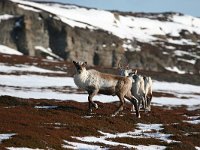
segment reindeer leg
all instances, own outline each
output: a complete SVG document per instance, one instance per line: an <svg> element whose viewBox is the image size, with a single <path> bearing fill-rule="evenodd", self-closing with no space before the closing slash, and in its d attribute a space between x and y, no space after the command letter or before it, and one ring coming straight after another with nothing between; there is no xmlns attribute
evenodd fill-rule
<svg viewBox="0 0 200 150"><path fill-rule="evenodd" d="M131 111L132 112L136 111L135 110L134 104L133 106L132 104Z"/></svg>
<svg viewBox="0 0 200 150"><path fill-rule="evenodd" d="M97 109L98 107L98 105L97 104L93 102L92 98L98 93L98 90L94 89L96 90L90 91L88 92L89 96L88 95L89 107L89 111L91 114L92 110L92 106Z"/></svg>
<svg viewBox="0 0 200 150"><path fill-rule="evenodd" d="M113 117L117 115L120 111L122 111L125 103L124 96L120 95L121 96L118 96L120 100L120 104L118 108L114 113L115 114L112 114Z"/></svg>
<svg viewBox="0 0 200 150"><path fill-rule="evenodd" d="M126 96L124 97L126 98L133 104L136 112L136 116L139 118L140 118L139 107L138 103L139 101L130 93L132 92L128 92Z"/></svg>
<svg viewBox="0 0 200 150"><path fill-rule="evenodd" d="M148 111L151 111L151 106L152 94L149 94L151 95L147 97L147 103Z"/></svg>
<svg viewBox="0 0 200 150"><path fill-rule="evenodd" d="M139 99L138 101L138 105L137 108L138 106L138 111L140 111L141 99ZM134 107L135 107L135 106L134 105Z"/></svg>
<svg viewBox="0 0 200 150"><path fill-rule="evenodd" d="M142 96L143 104L144 112L146 112L147 108L147 96L145 94Z"/></svg>

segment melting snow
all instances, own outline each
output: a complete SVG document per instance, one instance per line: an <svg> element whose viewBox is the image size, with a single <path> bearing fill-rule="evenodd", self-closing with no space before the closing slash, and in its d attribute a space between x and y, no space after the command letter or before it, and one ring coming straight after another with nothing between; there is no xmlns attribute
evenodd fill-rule
<svg viewBox="0 0 200 150"><path fill-rule="evenodd" d="M200 124L200 116L185 116L190 120L185 120L183 121L191 124Z"/></svg>
<svg viewBox="0 0 200 150"><path fill-rule="evenodd" d="M59 106L36 106L33 108L40 109L54 109L58 107Z"/></svg>
<svg viewBox="0 0 200 150"><path fill-rule="evenodd" d="M3 63L0 63L0 68L1 66L0 72L8 73L19 72L30 72L45 73L65 73L67 72L58 71L54 71L46 69L40 68L35 66L29 65L21 65L9 66Z"/></svg>
<svg viewBox="0 0 200 150"><path fill-rule="evenodd" d="M191 40L184 39L180 40L168 39L168 42L173 44L182 45L196 45L196 43L189 41ZM179 36L181 35L176 35Z"/></svg>
<svg viewBox="0 0 200 150"><path fill-rule="evenodd" d="M200 120L192 120L188 121L184 121L189 123L192 124L200 124Z"/></svg>
<svg viewBox="0 0 200 150"><path fill-rule="evenodd" d="M62 58L57 55L56 55L52 52L51 48L45 48L41 46L35 46L35 49L43 52L48 54L53 57L58 59L59 60L64 60Z"/></svg>
<svg viewBox="0 0 200 150"><path fill-rule="evenodd" d="M169 71L176 72L179 74L185 74L186 72L179 69L175 66L173 67L165 67L165 69Z"/></svg>
<svg viewBox="0 0 200 150"><path fill-rule="evenodd" d="M104 150L107 148L103 148L100 146L93 145L81 143L75 142L71 142L64 140L65 143L67 143L62 145L63 148L72 149L82 149L85 150L83 149L88 150Z"/></svg>
<svg viewBox="0 0 200 150"><path fill-rule="evenodd" d="M9 134L0 134L0 143L4 140L8 140L9 139L13 136L17 134L11 133Z"/></svg>
<svg viewBox="0 0 200 150"><path fill-rule="evenodd" d="M174 54L177 56L184 56L184 55L193 57L194 58L200 59L200 56L193 54L191 53L193 52L188 52L180 50L176 50L175 52L174 50Z"/></svg>
<svg viewBox="0 0 200 150"><path fill-rule="evenodd" d="M75 142L70 142L65 140L63 141L67 144L63 144L63 148L74 149L80 149L95 150L106 150L111 148L108 148L100 146L87 144L83 143ZM127 144L120 143L114 142L108 142L112 144L107 144L110 145L115 144L112 146L117 146L119 145L130 148L136 148L138 150L146 150L144 149L153 150L163 150L167 148L165 146L151 145L146 146L142 145L134 146ZM104 144L106 144L105 142ZM115 145L116 144L118 145Z"/></svg>
<svg viewBox="0 0 200 150"><path fill-rule="evenodd" d="M32 7L27 6L19 4L18 5L19 7L25 10L28 10L36 12L41 12L41 11Z"/></svg>
<svg viewBox="0 0 200 150"><path fill-rule="evenodd" d="M22 53L16 50L6 46L2 45L0 45L0 53L6 54L17 55L24 55Z"/></svg>
<svg viewBox="0 0 200 150"><path fill-rule="evenodd" d="M19 87L27 87L31 88L36 87L52 87L65 86L69 86L76 87L74 83L73 78L69 77L52 77L37 75L19 75L21 76L13 75L0 75L0 85L12 86Z"/></svg>
<svg viewBox="0 0 200 150"><path fill-rule="evenodd" d="M196 147L198 146L194 147L197 149L195 150L200 150L200 147Z"/></svg>
<svg viewBox="0 0 200 150"><path fill-rule="evenodd" d="M78 148L79 149L85 148L88 149L106 149L96 145L99 143L112 146L121 146L129 148L144 149L163 149L167 148L165 146L153 145L146 146L144 145L138 145L136 146L134 145L111 141L112 138L154 138L164 142L171 143L178 142L176 141L168 139L173 135L169 134L165 134L160 132L162 129L163 131L162 124L146 124L138 123L137 126L138 126L136 130L133 133L132 131L124 133L119 133L115 134L107 133L100 131L99 132L103 135L99 137L88 136L86 137L72 137L74 138L80 141L82 141L80 142L70 142L65 140L64 141L64 142L69 145L63 145L63 147L70 147L74 149ZM82 144L81 142L85 142L90 143L97 143L94 145L96 146L83 143Z"/></svg>
<svg viewBox="0 0 200 150"><path fill-rule="evenodd" d="M14 17L13 15L5 14L4 15L0 15L0 23L1 21L2 20L7 20Z"/></svg>
<svg viewBox="0 0 200 150"><path fill-rule="evenodd" d="M32 148L18 147L8 147L5 149L12 150L44 150L42 149L37 149L39 148L34 149Z"/></svg>
<svg viewBox="0 0 200 150"><path fill-rule="evenodd" d="M80 102L87 102L88 94L76 94L76 89L78 89L74 82L72 77L51 77L39 75L0 75L0 95L6 95L18 97L23 98L38 98L64 100L74 100ZM165 82L153 81L153 91L163 92L168 93L175 95L177 97L153 97L152 103L155 105L164 105L177 106L184 105L192 107L196 106L196 109L199 109L200 101L200 95L194 93L199 93L200 89L200 86L191 85L187 84ZM52 71L43 69L38 67L31 67L26 65L14 66L8 66L2 63L0 64L2 72L24 71L28 71L35 72L33 71L42 72L52 72ZM102 102L109 102L118 101L117 96L96 95L93 99ZM71 92L66 91L64 87L72 87ZM54 71L52 73L58 73ZM186 97L183 100L182 97Z"/></svg>
<svg viewBox="0 0 200 150"><path fill-rule="evenodd" d="M195 65L196 61L195 59L191 60L183 59L184 58L179 58L176 60L185 62Z"/></svg>
<svg viewBox="0 0 200 150"><path fill-rule="evenodd" d="M176 94L177 93L199 93L200 91L200 86L193 85L189 84L185 84L173 82L167 82L153 81L153 90L156 91L166 91L171 92Z"/></svg>

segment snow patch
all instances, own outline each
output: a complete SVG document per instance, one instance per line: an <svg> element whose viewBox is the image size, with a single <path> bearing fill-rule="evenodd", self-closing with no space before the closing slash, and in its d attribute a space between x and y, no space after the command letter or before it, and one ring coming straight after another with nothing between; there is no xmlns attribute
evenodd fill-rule
<svg viewBox="0 0 200 150"><path fill-rule="evenodd" d="M11 134L0 134L0 143L4 140L8 140L9 139L13 136L17 134L13 133L9 133Z"/></svg>
<svg viewBox="0 0 200 150"><path fill-rule="evenodd" d="M53 57L58 59L59 60L64 60L62 58L52 52L51 48L45 48L41 46L35 46L35 49L43 52Z"/></svg>
<svg viewBox="0 0 200 150"><path fill-rule="evenodd" d="M165 67L165 69L169 71L178 73L179 74L185 74L186 72L179 69L175 66L173 67Z"/></svg>
<svg viewBox="0 0 200 150"><path fill-rule="evenodd" d="M81 149L85 150L83 149L88 150L105 150L108 148L102 148L101 146L93 145L82 143L74 142L70 142L66 140L64 140L64 143L67 143L65 144L63 144L62 147L68 149Z"/></svg>
<svg viewBox="0 0 200 150"><path fill-rule="evenodd" d="M172 44L181 45L196 45L196 43L195 43L190 40L186 39L176 40L172 39L168 39L167 41ZM178 36L180 36L179 34Z"/></svg>
<svg viewBox="0 0 200 150"><path fill-rule="evenodd" d="M160 140L164 142L170 143L179 142L177 141L172 140L168 139L172 136L171 134L167 134L161 133L161 130L163 130L162 124L146 124L138 123L137 125L137 129L134 131L132 131L124 133L118 133L114 134L110 133L106 133L101 131L98 132L102 134L102 136L98 137L91 136L81 137L72 137L75 139L81 141L75 143L64 140L66 141L63 141L69 145L63 145L66 146L71 146L74 148L84 148L88 149L93 148L91 149L100 148L98 149L102 148L100 147L96 144L100 143L111 146L122 146L127 148L146 149L163 149L167 148L165 146L153 145L147 145L149 146L141 145L134 146L136 145L134 145L111 141L111 139L120 138L154 138ZM94 145L99 147L96 147L86 144L81 143L81 142L94 143L92 144L97 143ZM87 147L81 147L83 146L89 146Z"/></svg>
<svg viewBox="0 0 200 150"><path fill-rule="evenodd" d="M191 124L200 124L200 120L192 120L188 121L184 121Z"/></svg>
<svg viewBox="0 0 200 150"><path fill-rule="evenodd" d="M196 147L198 146L194 147L197 149L195 150L200 150L200 147Z"/></svg>
<svg viewBox="0 0 200 150"><path fill-rule="evenodd" d="M0 75L0 81L1 79L0 85L10 86L17 87L27 87L31 88L44 87L52 87L67 86L76 87L75 83L74 82L73 78L69 77L52 77L37 75L19 75L21 76L13 75Z"/></svg>
<svg viewBox="0 0 200 150"><path fill-rule="evenodd" d="M12 150L44 150L42 149L37 149L39 148L34 149L32 148L18 147L8 147L5 149Z"/></svg>
<svg viewBox="0 0 200 150"><path fill-rule="evenodd" d="M18 7L19 7L25 10L28 10L36 12L41 12L41 11L32 7L27 6L19 4L18 3Z"/></svg>
<svg viewBox="0 0 200 150"><path fill-rule="evenodd" d="M185 120L183 121L191 124L196 124L194 125L199 124L200 124L200 116L187 116L186 114L186 117L190 120Z"/></svg>
<svg viewBox="0 0 200 150"><path fill-rule="evenodd" d="M29 72L44 73L54 73L63 74L67 72L59 71L54 71L46 69L40 68L35 66L29 65L21 65L23 64L12 66L8 66L7 64L1 63L0 64L0 68L1 66L0 72L8 73L23 72Z"/></svg>
<svg viewBox="0 0 200 150"><path fill-rule="evenodd" d="M195 59L191 60L183 59L184 58L179 58L176 60L180 61L192 64L194 65L196 62L196 60Z"/></svg>
<svg viewBox="0 0 200 150"><path fill-rule="evenodd" d="M59 106L36 106L33 108L40 109L54 109L58 107Z"/></svg>
<svg viewBox="0 0 200 150"><path fill-rule="evenodd" d="M166 49L169 49L174 50L176 48L173 46L165 46Z"/></svg>
<svg viewBox="0 0 200 150"><path fill-rule="evenodd" d="M193 26L197 28L199 28L200 26L200 19L192 16L186 15L180 15L182 16L178 15L173 15L171 19L172 21L188 26Z"/></svg>
<svg viewBox="0 0 200 150"><path fill-rule="evenodd" d="M24 55L22 53L16 50L11 48L4 45L0 45L0 53L6 54L17 55Z"/></svg>
<svg viewBox="0 0 200 150"><path fill-rule="evenodd" d="M173 52L175 53L174 54L177 56L181 56L179 57L183 56L182 57L185 55L186 55L196 58L200 59L200 56L193 54L191 53L193 52L188 52L181 50L177 50Z"/></svg>
<svg viewBox="0 0 200 150"><path fill-rule="evenodd" d="M2 19L3 20L7 20L11 18L15 18L14 17L13 15L5 14L4 15L0 15L0 23Z"/></svg>

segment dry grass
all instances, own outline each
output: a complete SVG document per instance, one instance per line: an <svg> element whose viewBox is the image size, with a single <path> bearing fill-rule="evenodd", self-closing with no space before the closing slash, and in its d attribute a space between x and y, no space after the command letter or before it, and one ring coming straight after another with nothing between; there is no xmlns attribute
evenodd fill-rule
<svg viewBox="0 0 200 150"><path fill-rule="evenodd" d="M179 141L182 143L168 144L152 138L145 139L117 138L112 140L129 144L140 145L165 145L170 149L183 149L194 148L194 146L200 146L199 140L200 138L200 129L199 125L193 125L182 121L185 119L184 114L191 115L196 114L200 114L199 110L189 112L183 107L170 110L165 110L160 107L153 107L152 112L148 113L142 112L142 119L137 119L135 115L130 113L130 105L127 104L122 116L110 117L110 115L116 108L116 103L98 103L100 107L92 116L91 118L87 118L87 103L81 103L73 101L67 101L63 102L57 101L26 99L22 99L6 96L2 96L0 99L0 133L17 133L11 139L3 141L0 148L8 147L12 146L17 147L46 148L48 147L56 149L62 149L63 140L75 140L70 137L75 136L81 137L84 136L100 136L99 130L104 132L113 133L118 133L130 131L134 131L136 123L161 123L165 126L163 132L169 134L173 134L172 139ZM39 105L48 106L58 106L57 108L51 109L36 109L34 107ZM109 147L113 149L118 147Z"/></svg>

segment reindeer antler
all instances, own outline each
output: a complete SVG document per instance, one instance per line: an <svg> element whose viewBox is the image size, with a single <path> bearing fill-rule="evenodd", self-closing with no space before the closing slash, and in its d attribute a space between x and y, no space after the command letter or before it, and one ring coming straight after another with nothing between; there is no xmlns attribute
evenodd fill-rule
<svg viewBox="0 0 200 150"><path fill-rule="evenodd" d="M129 64L127 64L126 67L127 71L129 68Z"/></svg>

